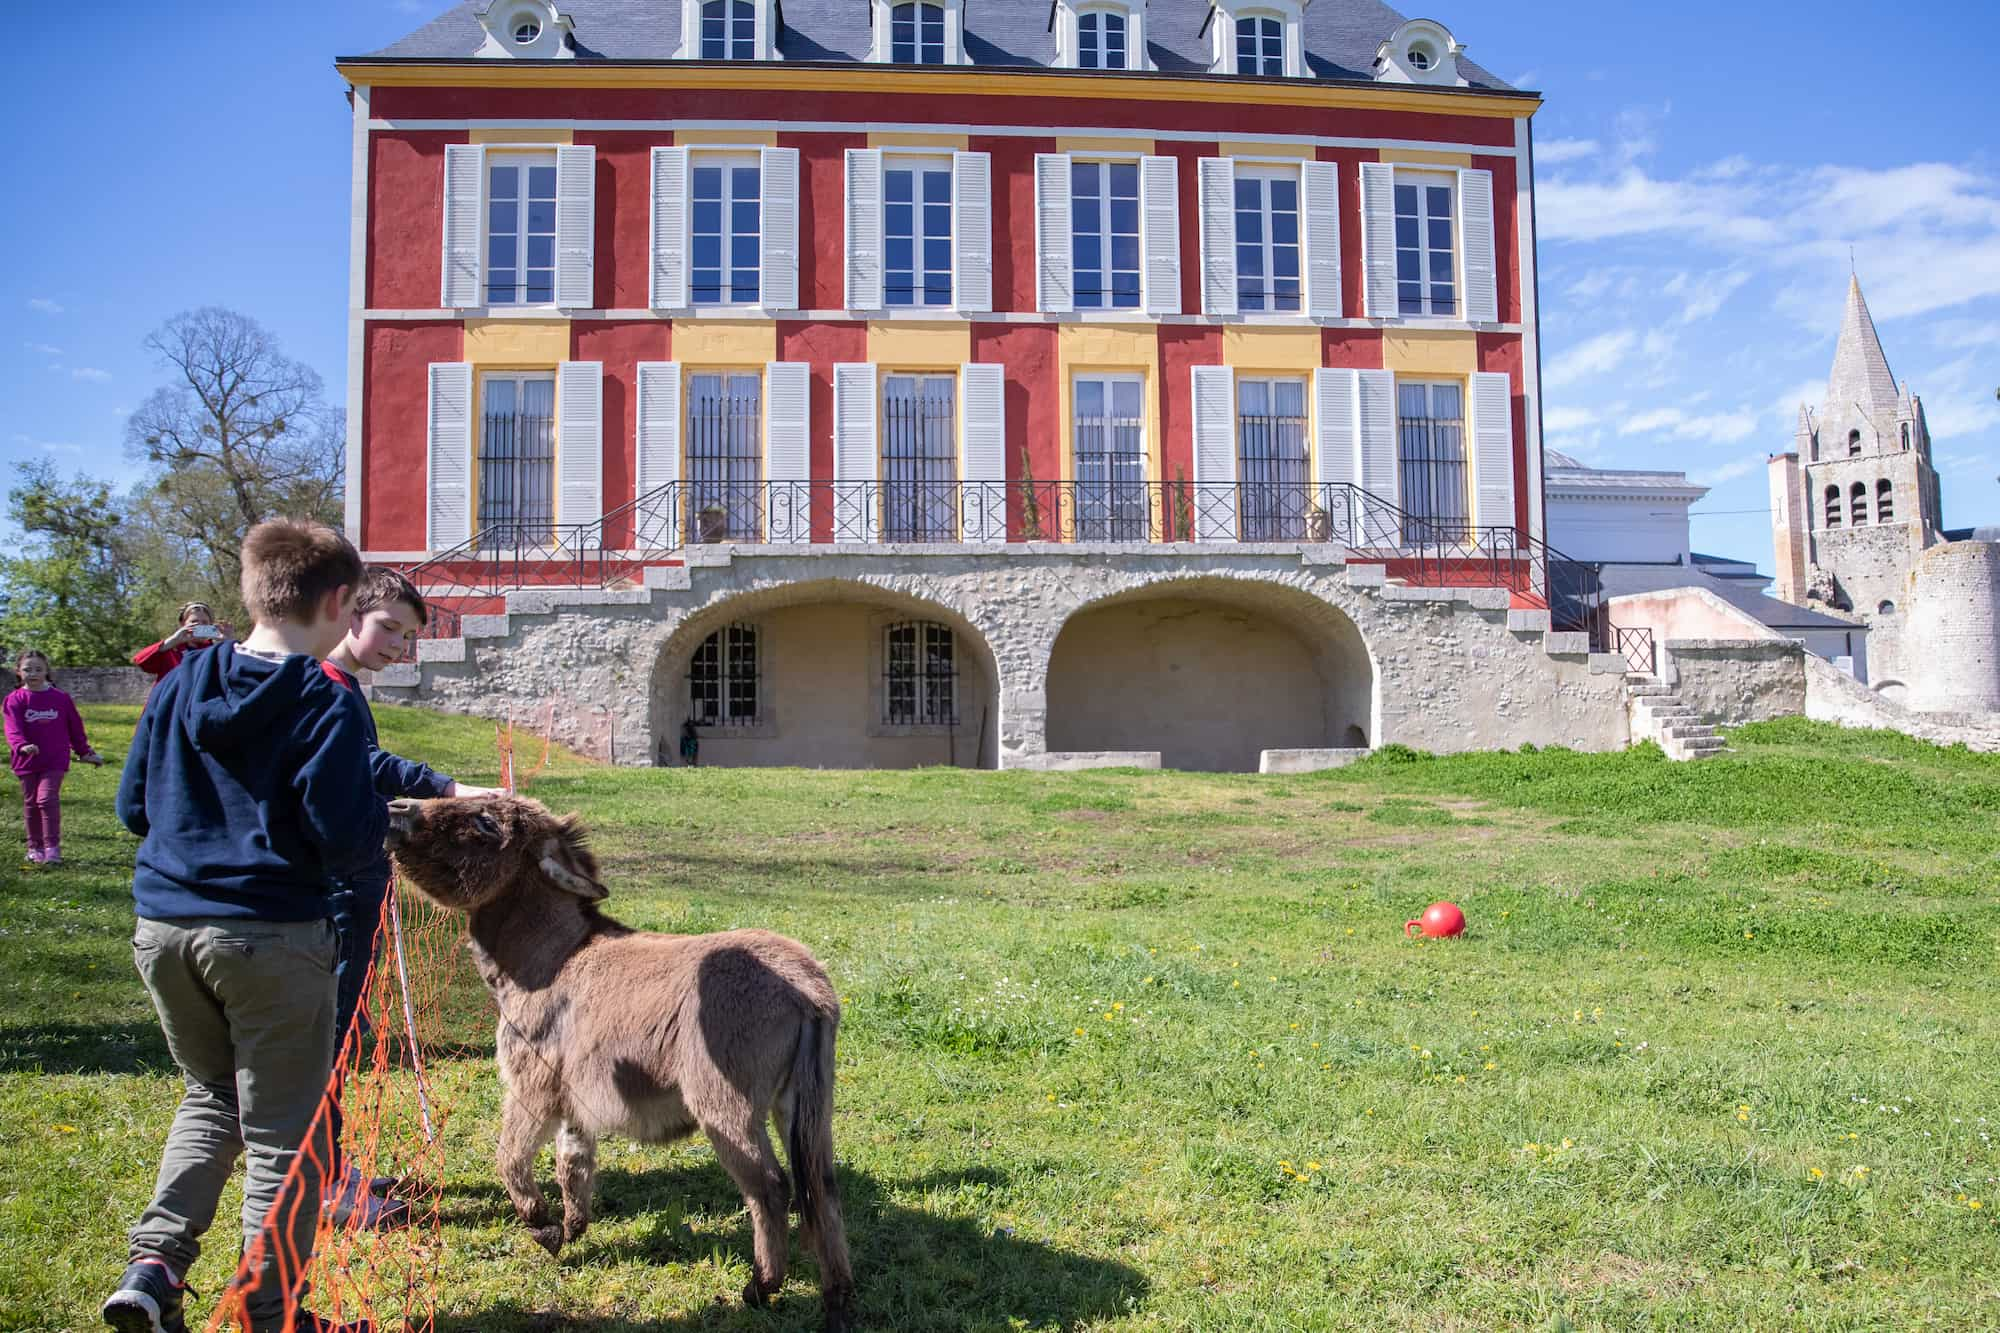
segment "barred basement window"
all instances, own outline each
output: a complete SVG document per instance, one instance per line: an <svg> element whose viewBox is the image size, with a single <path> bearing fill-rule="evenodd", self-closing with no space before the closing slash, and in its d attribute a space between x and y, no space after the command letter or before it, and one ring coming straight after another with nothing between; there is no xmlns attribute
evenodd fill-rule
<svg viewBox="0 0 2000 1333"><path fill-rule="evenodd" d="M884 723L891 725L922 725L953 726L957 725L955 638L949 627L933 622L901 622L888 626L884 632Z"/></svg>
<svg viewBox="0 0 2000 1333"><path fill-rule="evenodd" d="M700 726L755 726L760 720L760 688L758 630L753 626L739 623L728 626L708 636L694 654L689 667L689 716Z"/></svg>

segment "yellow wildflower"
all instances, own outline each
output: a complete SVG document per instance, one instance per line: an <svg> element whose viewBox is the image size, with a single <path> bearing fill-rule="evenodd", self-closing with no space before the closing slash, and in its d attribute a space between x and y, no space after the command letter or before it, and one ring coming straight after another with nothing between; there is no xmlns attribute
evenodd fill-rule
<svg viewBox="0 0 2000 1333"><path fill-rule="evenodd" d="M1824 1172L1822 1168L1815 1167L1810 1169L1810 1175L1816 1180L1824 1178Z"/></svg>
<svg viewBox="0 0 2000 1333"><path fill-rule="evenodd" d="M1487 1061L1484 1066L1485 1070L1489 1071L1493 1070L1497 1067L1496 1062L1491 1061Z"/></svg>
<svg viewBox="0 0 2000 1333"><path fill-rule="evenodd" d="M1982 1201L1975 1198L1967 1201L1967 1208L1974 1211L1980 1210L1983 1206Z"/></svg>

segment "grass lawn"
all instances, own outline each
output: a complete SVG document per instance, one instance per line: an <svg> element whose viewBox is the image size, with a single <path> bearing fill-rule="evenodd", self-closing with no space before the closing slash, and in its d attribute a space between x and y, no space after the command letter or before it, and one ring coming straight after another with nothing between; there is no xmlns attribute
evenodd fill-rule
<svg viewBox="0 0 2000 1333"><path fill-rule="evenodd" d="M2000 1326L2000 759L1787 721L1738 730L1727 758L1675 766L1650 748L1614 755L1385 756L1322 776L608 770L560 756L533 794L589 817L621 918L664 931L767 925L813 946L845 996L836 1138L866 1326L902 1329L1962 1329ZM0 878L0 1329L84 1329L123 1262L123 1230L144 1202L178 1089L128 957L130 840L109 811L133 709L84 710L109 768L76 772L66 790L67 866ZM805 1259L771 1311L740 1308L750 1243L740 1202L706 1146L605 1146L594 1229L553 1262L511 1220L490 1166L498 1091L489 1065L469 1060L436 1071L454 1097L440 1328L459 1330L814 1329L817 1273ZM493 732L483 723L382 709L384 744L490 782ZM1436 897L1461 902L1472 924L1461 941L1409 943L1401 924ZM193 1281L214 1294L235 1252L227 1219Z"/></svg>

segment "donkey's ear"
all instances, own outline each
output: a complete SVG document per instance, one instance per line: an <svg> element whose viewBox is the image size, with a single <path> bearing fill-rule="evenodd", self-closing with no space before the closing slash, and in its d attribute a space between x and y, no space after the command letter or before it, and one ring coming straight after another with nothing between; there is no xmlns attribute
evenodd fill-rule
<svg viewBox="0 0 2000 1333"><path fill-rule="evenodd" d="M598 880L599 871L594 857L584 844L581 822L573 814L561 822L558 833L544 841L539 866L556 886L589 902L599 901L608 896L608 890Z"/></svg>

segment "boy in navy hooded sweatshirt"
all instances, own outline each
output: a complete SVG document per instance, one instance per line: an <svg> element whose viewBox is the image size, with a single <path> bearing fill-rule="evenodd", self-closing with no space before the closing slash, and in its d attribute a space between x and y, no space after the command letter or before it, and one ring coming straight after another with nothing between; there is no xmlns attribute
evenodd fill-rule
<svg viewBox="0 0 2000 1333"><path fill-rule="evenodd" d="M275 519L252 528L242 549L242 594L257 623L249 637L191 656L156 685L133 740L116 801L120 820L143 840L136 856L134 956L186 1088L164 1148L154 1199L130 1232L130 1265L102 1312L119 1333L181 1333L183 1284L239 1153L248 1156L241 1219L245 1248L255 1242L301 1147L333 1066L337 943L328 901L380 853L387 811L371 780L367 721L360 697L325 677L318 661L340 644L363 569L348 541L322 525ZM278 1249L295 1275L310 1257L319 1211L319 1172L307 1168L284 1201L262 1265L244 1279L244 1303L253 1333L277 1333L294 1293L281 1287ZM367 1333L367 1323L336 1325L300 1310L289 1326L301 1333Z"/></svg>

